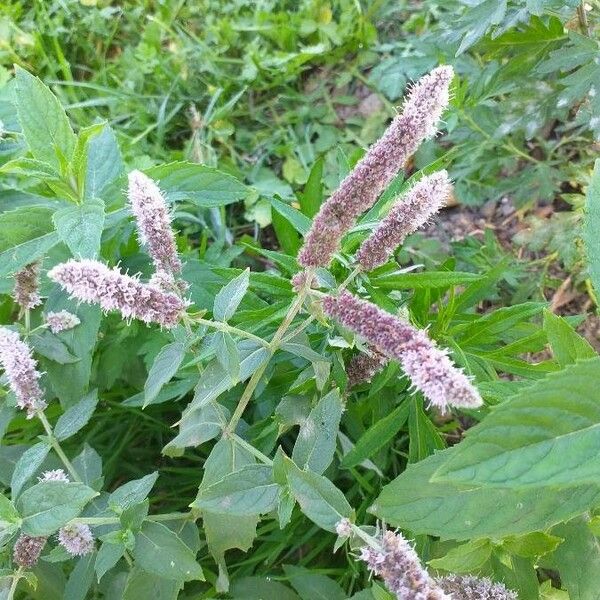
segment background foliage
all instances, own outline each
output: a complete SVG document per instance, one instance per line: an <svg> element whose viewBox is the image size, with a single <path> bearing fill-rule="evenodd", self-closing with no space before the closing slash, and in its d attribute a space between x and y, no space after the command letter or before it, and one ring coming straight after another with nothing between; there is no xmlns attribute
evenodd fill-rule
<svg viewBox="0 0 600 600"><path fill-rule="evenodd" d="M458 75L441 137L422 146L409 170L447 167L455 181L456 207L443 214L451 224L454 212L486 220L480 235L413 235L396 257L402 266L422 265L409 273L387 266L360 283L383 309L406 311L475 376L487 406L479 412L443 416L427 411L392 364L369 384L347 392L343 367L353 340L314 321L271 358L238 432L242 441L274 461L272 468L231 438L218 438L248 379L260 367L264 349L248 340L177 329L171 334L70 302L44 277L45 311L69 308L80 316L83 325L63 334L35 333L29 337L56 398L46 412L85 484L71 495L73 516L99 491L82 515L119 521L96 531L98 553L72 562L51 553L36 568L37 588L20 586L21 596L37 598L303 598L389 598L345 546L333 555L335 521L354 510L358 524L374 524L374 515L409 533L432 570L488 574L519 591L519 598L595 598L598 568L596 507L600 505L597 456L598 360L593 347L573 327L589 324L599 288L597 235L598 169L589 187L600 134L598 4L539 0L412 2L288 1L36 2L7 1L0 8L0 164L0 319L15 322L12 273L43 256L44 270L72 255L97 258L149 276L149 261L139 247L124 201L125 172L138 167L160 182L171 203L194 309L269 341L295 299L289 280L299 269L294 258L317 207L384 128L408 83L439 63L452 63ZM59 466L53 454L45 454L39 423L14 412L9 395L0 406L0 482L16 505L2 500L6 544L22 518L33 533L49 526L29 521L45 485L33 483L38 472ZM398 180L343 247L348 254L403 184ZM202 521L152 521L144 516L187 510L192 501ZM516 209L509 220L486 217L486 208L506 201ZM334 289L349 273L339 263L323 280ZM182 569L170 576L156 545ZM559 304L567 276L575 301ZM221 512L223 495L236 498L230 513ZM64 425L69 409L77 425Z"/></svg>

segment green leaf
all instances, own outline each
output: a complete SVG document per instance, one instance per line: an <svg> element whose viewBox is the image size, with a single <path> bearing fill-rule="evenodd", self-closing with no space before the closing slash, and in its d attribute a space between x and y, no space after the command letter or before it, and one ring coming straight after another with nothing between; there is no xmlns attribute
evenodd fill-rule
<svg viewBox="0 0 600 600"><path fill-rule="evenodd" d="M29 335L28 341L35 351L42 356L60 364L69 364L79 361L78 357L71 353L66 344L56 335L46 330Z"/></svg>
<svg viewBox="0 0 600 600"><path fill-rule="evenodd" d="M25 241L0 253L0 277L7 277L22 269L25 266L41 258L52 248L59 243L60 239L56 232L53 232Z"/></svg>
<svg viewBox="0 0 600 600"><path fill-rule="evenodd" d="M30 150L34 158L52 165L57 171L61 170L65 160L70 160L75 146L76 139L65 112L57 98L40 80L16 65L15 70L15 84L16 107L22 130Z"/></svg>
<svg viewBox="0 0 600 600"><path fill-rule="evenodd" d="M53 219L57 232L61 239L69 248L75 258L97 258L100 251L100 243L105 220L104 203L101 199L94 198L88 200L83 204L63 208L54 214Z"/></svg>
<svg viewBox="0 0 600 600"><path fill-rule="evenodd" d="M102 460L98 453L85 442L83 449L80 454L73 459L72 463L75 470L85 484L96 489L100 489L103 483L102 472Z"/></svg>
<svg viewBox="0 0 600 600"><path fill-rule="evenodd" d="M130 571L123 593L122 600L138 600L142 599L163 600L176 600L183 585L182 581L169 580L147 572L134 566Z"/></svg>
<svg viewBox="0 0 600 600"><path fill-rule="evenodd" d="M322 185L324 163L325 161L324 156L319 156L315 161L312 167L307 181L303 191L299 196L300 207L303 214L310 218L314 217L319 210L323 199L323 183Z"/></svg>
<svg viewBox="0 0 600 600"><path fill-rule="evenodd" d="M45 207L23 207L8 211L0 214L0 252L15 248L24 243L41 237L51 232L53 228L52 221L53 210Z"/></svg>
<svg viewBox="0 0 600 600"><path fill-rule="evenodd" d="M371 279L371 283L376 287L386 290L407 289L434 289L466 284L480 279L480 275L472 273L467 273L451 271L429 271L417 273L412 272L404 273L396 273L375 277Z"/></svg>
<svg viewBox="0 0 600 600"><path fill-rule="evenodd" d="M304 236L310 228L311 224L311 220L299 211L291 206L277 199L273 198L270 201L273 209L289 222L297 232Z"/></svg>
<svg viewBox="0 0 600 600"><path fill-rule="evenodd" d="M308 569L291 565L284 565L284 571L290 582L302 600L346 600L347 595L337 582L326 576L321 574L312 572Z"/></svg>
<svg viewBox="0 0 600 600"><path fill-rule="evenodd" d="M335 451L337 435L343 406L339 390L335 389L319 400L306 419L302 424L293 450L292 459L300 468L309 470L318 473L323 473L332 462Z"/></svg>
<svg viewBox="0 0 600 600"><path fill-rule="evenodd" d="M185 447L194 447L219 436L222 431L227 424L230 415L229 410L215 402L211 402L186 414L181 420L179 424L179 434L164 447L162 454L173 457L181 456Z"/></svg>
<svg viewBox="0 0 600 600"><path fill-rule="evenodd" d="M64 600L84 600L89 597L88 592L93 584L94 574L94 565L96 557L96 553L92 552L84 556L80 557L70 575L65 587L64 596Z"/></svg>
<svg viewBox="0 0 600 600"><path fill-rule="evenodd" d="M369 511L392 526L408 529L414 534L428 534L447 539L466 540L486 537L499 538L544 530L560 522L571 518L600 503L600 490L596 484L562 489L551 486L525 489L498 488L493 490L479 486L430 482L432 475L455 455L457 446L435 454L418 463L409 465L403 473L385 487Z"/></svg>
<svg viewBox="0 0 600 600"><path fill-rule="evenodd" d="M261 514L269 512L275 508L276 501L279 487L273 480L272 468L266 465L250 464L225 476L224 478L210 486L200 489L197 498L190 506L219 513L241 516Z"/></svg>
<svg viewBox="0 0 600 600"><path fill-rule="evenodd" d="M125 546L121 543L109 543L104 540L97 554L94 567L97 577L98 583L104 575L116 565L125 552Z"/></svg>
<svg viewBox="0 0 600 600"><path fill-rule="evenodd" d="M467 11L465 16L462 17L460 24L465 31L458 49L455 56L462 54L483 37L492 26L497 25L503 21L507 8L507 0L483 0Z"/></svg>
<svg viewBox="0 0 600 600"><path fill-rule="evenodd" d="M437 450L445 448L444 441L439 432L426 413L423 406L423 402L421 396L415 396L409 400L409 415L408 419L409 441L409 463L417 462L432 454Z"/></svg>
<svg viewBox="0 0 600 600"><path fill-rule="evenodd" d="M533 532L522 536L514 536L508 537L503 540L502 545L508 552L526 558L536 558L554 551L560 545L563 540L561 537L542 532Z"/></svg>
<svg viewBox="0 0 600 600"><path fill-rule="evenodd" d="M184 342L174 342L164 346L155 357L144 386L144 401L143 408L152 403L156 398L164 385L168 383L178 370L185 356L186 346Z"/></svg>
<svg viewBox="0 0 600 600"><path fill-rule="evenodd" d="M356 444L344 457L340 465L345 468L352 468L372 456L390 441L394 438L407 421L409 412L409 402L404 402L384 418L379 420L363 434Z"/></svg>
<svg viewBox="0 0 600 600"><path fill-rule="evenodd" d="M10 500L1 494L0 495L0 549L7 543L20 527L21 521L19 514Z"/></svg>
<svg viewBox="0 0 600 600"><path fill-rule="evenodd" d="M228 321L234 314L242 300L248 289L250 269L245 269L241 274L230 281L219 291L215 297L213 309L213 316L215 320L222 321Z"/></svg>
<svg viewBox="0 0 600 600"><path fill-rule="evenodd" d="M591 280L597 295L600 296L600 185L600 158L595 161L593 173L586 194L584 226L583 227L583 238L587 256L588 268Z"/></svg>
<svg viewBox="0 0 600 600"><path fill-rule="evenodd" d="M233 548L237 548L245 552L250 548L256 536L256 527L259 519L258 515L239 516L214 512L203 510L202 514L203 524L209 550L219 565L220 577L224 582L219 582L219 588L227 588L227 578L224 557L225 551ZM231 439L221 438L214 446L204 465L204 476L199 490L210 487L234 471L240 470L243 466L256 463L254 457L236 444Z"/></svg>
<svg viewBox="0 0 600 600"><path fill-rule="evenodd" d="M102 198L109 202L112 198L104 198L103 194L108 185L118 179L122 172L124 167L115 134L109 125L105 123L101 132L90 140L87 149L87 160L83 199Z"/></svg>
<svg viewBox="0 0 600 600"><path fill-rule="evenodd" d="M243 577L235 580L231 585L230 594L234 600L299 600L298 595L283 584L268 577L252 576L254 577Z"/></svg>
<svg viewBox="0 0 600 600"><path fill-rule="evenodd" d="M213 349L218 362L229 376L233 385L239 381L240 369L240 358L237 346L232 336L228 332L218 331L214 334L213 341Z"/></svg>
<svg viewBox="0 0 600 600"><path fill-rule="evenodd" d="M136 536L136 541L133 551L133 556L137 565L146 571L167 579L178 581L204 580L202 569L195 559L195 555L177 534L161 523L146 521L141 530Z"/></svg>
<svg viewBox="0 0 600 600"><path fill-rule="evenodd" d="M154 167L144 171L148 176L159 181L160 186L171 202L189 200L197 206L207 208L227 205L242 199L247 195L249 189L234 177L216 169L195 163L183 162L175 162Z"/></svg>
<svg viewBox="0 0 600 600"><path fill-rule="evenodd" d="M550 557L553 565L560 573L561 586L568 591L570 600L586 600L598 597L598 591L600 587L600 543L597 537L593 535L589 528L586 518L581 517L560 525L553 529L553 533L565 539Z"/></svg>
<svg viewBox="0 0 600 600"><path fill-rule="evenodd" d="M98 495L94 490L81 483L69 483L57 481L41 482L25 490L17 502L17 508L23 519L23 532L32 536L49 536L72 519L78 516L86 504L93 498Z"/></svg>
<svg viewBox="0 0 600 600"><path fill-rule="evenodd" d="M278 211L272 210L271 213L271 222L277 238L280 247L288 256L296 256L297 253L302 244L301 239L297 232L295 227L283 216Z"/></svg>
<svg viewBox="0 0 600 600"><path fill-rule="evenodd" d="M77 403L68 409L58 420L55 426L54 433L58 440L61 441L70 437L76 433L86 425L93 414L98 402L97 390L92 390Z"/></svg>
<svg viewBox="0 0 600 600"><path fill-rule="evenodd" d="M586 339L575 332L565 319L548 311L544 311L544 316L543 329L546 334L555 358L562 367L564 367L575 362L579 359L590 358L596 356L596 352Z"/></svg>
<svg viewBox="0 0 600 600"><path fill-rule="evenodd" d="M120 514L129 508L145 500L155 483L158 477L158 473L154 472L136 480L131 481L121 486L109 495L107 504L112 510Z"/></svg>
<svg viewBox="0 0 600 600"><path fill-rule="evenodd" d="M17 462L14 469L11 480L11 494L13 499L16 499L25 483L37 472L45 460L49 452L50 448L49 444L45 442L39 442L26 450L21 456Z"/></svg>
<svg viewBox="0 0 600 600"><path fill-rule="evenodd" d="M285 460L286 473L291 492L298 503L303 513L311 520L323 529L334 532L336 524L343 518L352 518L354 513L342 492L328 479L316 473L300 470L290 459Z"/></svg>
<svg viewBox="0 0 600 600"><path fill-rule="evenodd" d="M434 474L434 480L499 487L560 486L571 486L597 482L600 475L600 458L597 451L600 440L600 356L572 364L560 372L552 373L499 406L480 424L469 430L465 439L457 448L455 455Z"/></svg>
<svg viewBox="0 0 600 600"><path fill-rule="evenodd" d="M479 539L465 543L453 548L442 557L428 561L428 564L431 568L444 570L453 573L467 573L479 570L490 558L492 551L492 546L489 540L485 539Z"/></svg>
<svg viewBox="0 0 600 600"><path fill-rule="evenodd" d="M88 389L91 373L91 367L101 319L101 312L99 307L94 305L80 304L67 298L66 294L55 287L50 294L45 306L46 311L59 311L64 309L76 315L80 319L81 324L70 330L57 334L60 339L65 342L69 349L79 360L75 363L59 365L48 361L45 366L53 389L59 397L63 407L68 407L78 402Z"/></svg>

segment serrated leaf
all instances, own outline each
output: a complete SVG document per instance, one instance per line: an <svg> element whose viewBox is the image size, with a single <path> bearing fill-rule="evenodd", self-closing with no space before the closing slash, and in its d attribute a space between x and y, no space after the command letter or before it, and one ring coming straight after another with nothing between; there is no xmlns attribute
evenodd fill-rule
<svg viewBox="0 0 600 600"><path fill-rule="evenodd" d="M453 573L466 573L478 571L490 558L492 551L492 546L489 540L485 539L480 539L467 542L451 549L442 557L430 560L428 564L431 568L444 570Z"/></svg>
<svg viewBox="0 0 600 600"><path fill-rule="evenodd" d="M158 477L158 473L154 472L136 480L131 481L121 486L111 493L107 503L110 508L119 514L131 507L145 500L155 483Z"/></svg>
<svg viewBox="0 0 600 600"><path fill-rule="evenodd" d="M247 291L249 284L249 269L245 269L241 274L230 281L219 291L215 297L213 309L213 317L219 321L226 321L232 317L237 309Z"/></svg>
<svg viewBox="0 0 600 600"><path fill-rule="evenodd" d="M498 488L493 490L484 487L447 483L435 483L430 481L433 474L455 454L457 446L435 454L418 463L409 465L405 471L393 481L385 486L370 511L389 525L408 529L414 534L425 533L447 539L463 540L486 537L499 538L544 530L560 522L571 518L600 503L600 488L595 484L562 489L550 486L525 489Z"/></svg>
<svg viewBox="0 0 600 600"><path fill-rule="evenodd" d="M265 465L250 464L225 476L224 478L210 486L200 489L197 498L190 506L219 513L241 516L261 514L269 512L275 508L279 485L273 481L272 468Z"/></svg>
<svg viewBox="0 0 600 600"><path fill-rule="evenodd" d="M20 124L30 150L34 157L53 166L59 172L64 159L70 160L75 145L76 139L65 112L57 98L41 80L18 66L15 69L15 85L16 106Z"/></svg>
<svg viewBox="0 0 600 600"><path fill-rule="evenodd" d="M146 521L141 530L136 536L136 541L133 551L133 556L137 565L146 571L167 579L178 581L204 580L204 576L200 565L196 562L195 555L185 543L181 540L177 534L161 523Z"/></svg>
<svg viewBox="0 0 600 600"><path fill-rule="evenodd" d="M354 512L342 492L328 479L316 473L300 470L291 460L285 459L286 473L291 492L298 503L303 513L311 520L323 529L334 532L336 524L343 518L352 518Z"/></svg>
<svg viewBox="0 0 600 600"><path fill-rule="evenodd" d="M17 502L17 508L23 519L22 531L32 536L50 536L69 521L78 516L86 504L98 494L94 490L81 483L71 482L50 481L48 482L40 482L24 491Z"/></svg>
<svg viewBox="0 0 600 600"><path fill-rule="evenodd" d="M240 367L240 358L236 343L231 335L227 332L218 331L214 334L213 343L213 348L218 362L229 376L233 385L239 381Z"/></svg>
<svg viewBox="0 0 600 600"><path fill-rule="evenodd" d="M205 208L223 206L242 199L248 194L248 188L233 176L210 167L190 162L175 162L146 169L146 174L154 180L158 180L161 188L171 202L189 200L197 206Z"/></svg>
<svg viewBox="0 0 600 600"><path fill-rule="evenodd" d="M76 404L70 407L58 420L55 426L54 433L58 440L62 441L73 435L86 425L93 414L98 402L98 397L97 390L92 390Z"/></svg>
<svg viewBox="0 0 600 600"><path fill-rule="evenodd" d="M0 277L6 277L13 274L32 262L34 262L42 257L52 248L59 243L60 239L56 232L52 232L23 242L0 253Z"/></svg>
<svg viewBox="0 0 600 600"><path fill-rule="evenodd" d="M565 319L548 311L544 311L543 329L546 334L555 358L562 367L566 366L575 362L579 359L592 358L597 354L587 340L575 332Z"/></svg>
<svg viewBox="0 0 600 600"><path fill-rule="evenodd" d="M116 565L125 552L125 546L122 544L103 542L96 556L94 568L98 582L99 582L106 573Z"/></svg>
<svg viewBox="0 0 600 600"><path fill-rule="evenodd" d="M403 402L400 406L396 407L390 414L379 420L363 434L356 444L344 457L341 463L341 467L350 468L355 466L372 456L393 438L405 424L408 418L409 410L409 402Z"/></svg>
<svg viewBox="0 0 600 600"><path fill-rule="evenodd" d="M342 402L339 390L335 389L319 400L319 401L302 424L293 450L292 459L301 469L307 469L316 473L323 473L332 461L335 452L336 442L342 410Z"/></svg>
<svg viewBox="0 0 600 600"><path fill-rule="evenodd" d="M21 521L20 517L13 503L7 498L4 495L0 494L0 548L4 547L7 541L18 531Z"/></svg>
<svg viewBox="0 0 600 600"><path fill-rule="evenodd" d="M118 178L122 172L124 167L115 134L109 125L105 123L101 132L90 140L87 149L87 158L84 188L84 199L102 198L106 201L111 198L103 198L103 193L107 186Z"/></svg>
<svg viewBox="0 0 600 600"><path fill-rule="evenodd" d="M553 529L553 532L564 539L550 558L554 567L559 571L562 587L568 591L570 600L584 600L597 598L600 587L600 544L598 539L590 530L586 518L581 517L560 525Z"/></svg>
<svg viewBox="0 0 600 600"><path fill-rule="evenodd" d="M98 255L100 250L101 237L105 219L104 202L100 199L95 198L87 200L84 204L63 208L54 214L53 219L56 229L61 239L69 248L74 257L95 259Z"/></svg>
<svg viewBox="0 0 600 600"><path fill-rule="evenodd" d="M315 573L308 569L291 565L284 565L284 571L291 584L303 600L346 600L346 594L337 582L326 576L319 573Z"/></svg>
<svg viewBox="0 0 600 600"><path fill-rule="evenodd" d="M23 486L39 469L45 460L50 450L49 444L45 442L39 442L26 450L21 456L17 462L11 478L11 494L13 499L17 498Z"/></svg>
<svg viewBox="0 0 600 600"><path fill-rule="evenodd" d="M289 222L297 232L304 236L310 228L311 224L311 220L299 211L291 206L277 199L273 198L270 201L273 209Z"/></svg>
<svg viewBox="0 0 600 600"><path fill-rule="evenodd" d="M164 346L155 357L144 386L144 401L143 408L152 403L158 395L164 385L168 383L178 370L185 356L186 346L184 342L174 342Z"/></svg>
<svg viewBox="0 0 600 600"><path fill-rule="evenodd" d="M48 331L42 331L29 335L29 344L34 348L37 353L44 357L54 361L60 364L69 364L79 361L78 357L71 353L65 343L60 340L57 336Z"/></svg>
<svg viewBox="0 0 600 600"><path fill-rule="evenodd" d="M455 455L435 473L434 480L499 487L572 486L597 482L600 471L600 458L596 449L600 443L600 356L570 365L562 371L551 374L499 406L480 424L469 430L465 439L456 449Z"/></svg>

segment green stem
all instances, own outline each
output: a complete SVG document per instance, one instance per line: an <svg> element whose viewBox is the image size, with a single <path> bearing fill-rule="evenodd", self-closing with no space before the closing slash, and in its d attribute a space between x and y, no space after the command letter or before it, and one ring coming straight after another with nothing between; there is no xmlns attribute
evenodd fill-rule
<svg viewBox="0 0 600 600"><path fill-rule="evenodd" d="M254 373L250 379L227 426L223 432L223 436L228 437L233 433L259 382L266 369L270 359L279 347L287 330L295 317L300 310L308 293L313 277L313 269L307 269L307 276L305 282L291 306L286 316L277 330L268 346L269 355L260 367Z"/></svg>
<svg viewBox="0 0 600 600"><path fill-rule="evenodd" d="M19 567L17 571L13 575L11 586L9 590L8 595L6 600L13 600L14 595L19 581L22 575L23 568Z"/></svg>
<svg viewBox="0 0 600 600"><path fill-rule="evenodd" d="M268 457L235 433L231 433L230 438L237 444L241 447L245 449L252 454L262 462L269 466L273 466L273 461Z"/></svg>
<svg viewBox="0 0 600 600"><path fill-rule="evenodd" d="M77 524L86 524L94 526L109 525L120 524L120 517L79 517L70 521L70 523ZM191 512L184 513L176 512L174 513L165 513L153 515L149 515L146 519L150 521L158 522L165 521L185 520L193 518Z"/></svg>
<svg viewBox="0 0 600 600"><path fill-rule="evenodd" d="M51 444L56 453L59 457L70 474L73 480L77 482L82 482L82 481L72 464L62 449L58 440L55 436L51 426L42 410L36 414L42 423Z"/></svg>
<svg viewBox="0 0 600 600"><path fill-rule="evenodd" d="M269 342L256 335L238 328L231 326L224 322L207 320L202 318L193 318L193 321L198 324L203 325L221 331L227 332L234 335L251 339L264 346L269 348Z"/></svg>

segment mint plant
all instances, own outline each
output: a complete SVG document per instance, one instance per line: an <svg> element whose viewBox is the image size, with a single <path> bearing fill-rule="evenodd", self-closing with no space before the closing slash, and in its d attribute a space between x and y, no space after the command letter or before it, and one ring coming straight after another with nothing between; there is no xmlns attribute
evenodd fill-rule
<svg viewBox="0 0 600 600"><path fill-rule="evenodd" d="M9 281L0 330L0 360L6 385L0 415L3 433L17 428L30 443L17 446L0 470L3 562L2 581L7 597L50 594L49 572L66 598L212 597L216 592L235 598L413 598L536 598L560 576L560 585L574 597L594 587L594 576L575 576L575 548L594 546L595 509L600 503L596 449L598 356L565 320L545 310L544 303L526 302L481 313L481 303L495 296L508 262L501 259L476 272L458 269L450 257L435 269L399 268L396 247L436 214L451 194L450 152L404 180L403 168L422 142L434 136L451 94L453 68L441 65L416 82L384 135L354 165L342 160L338 189L322 204L306 193L298 207L274 197L272 206L282 251L223 236L224 209L250 192L235 176L199 164L181 161L139 169L124 165L113 130L104 121L74 131L59 101L39 79L17 67L12 86L20 130L10 134L26 143L23 153L0 167L20 197L16 207L1 213L0 273ZM305 544L311 557L347 552L340 581L289 563ZM127 477L136 454L114 453L138 425L159 428L141 430L152 462L136 465L142 477ZM93 447L109 425L110 444L102 456ZM190 222L203 224L202 236L177 235ZM260 571L259 563L286 579L295 590ZM525 360L550 344L553 358ZM595 549L586 556L590 574L600 557ZM187 480L171 494L171 473Z"/></svg>

